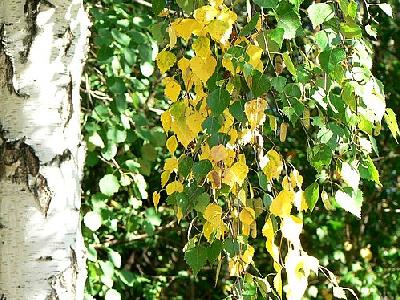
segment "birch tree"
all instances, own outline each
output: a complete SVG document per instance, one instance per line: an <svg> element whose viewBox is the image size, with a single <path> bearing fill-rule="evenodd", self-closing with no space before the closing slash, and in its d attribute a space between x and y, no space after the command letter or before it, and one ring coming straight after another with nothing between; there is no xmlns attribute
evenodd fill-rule
<svg viewBox="0 0 400 300"><path fill-rule="evenodd" d="M85 269L84 246L80 231L80 180L83 161L83 148L80 143L80 101L79 90L81 71L86 50L89 22L80 0L1 0L0 5L0 228L0 299L82 299L86 274Z"/></svg>

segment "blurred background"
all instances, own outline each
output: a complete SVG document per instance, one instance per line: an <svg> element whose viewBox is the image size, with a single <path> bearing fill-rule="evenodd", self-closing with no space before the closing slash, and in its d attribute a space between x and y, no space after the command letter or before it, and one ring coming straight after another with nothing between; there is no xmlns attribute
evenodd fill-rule
<svg viewBox="0 0 400 300"><path fill-rule="evenodd" d="M186 233L189 225L183 220L178 226L172 209L161 199L158 211L154 209L151 199L152 192L160 189L160 170L169 154L165 147L166 138L160 123L160 115L167 107L160 76L154 61L158 52L166 42L163 32L168 24L152 16L151 3L140 0L85 0L93 24L90 42L90 51L81 87L82 101L82 125L84 138L87 144L87 153L82 196L83 233L88 250L86 299L217 299L227 298L232 285L226 266L222 265L217 285L214 287L217 266L209 266L194 277L183 258L182 250L187 241ZM360 220L340 209L327 211L319 201L314 212L305 216L302 243L309 254L314 256L338 277L341 286L352 288L360 299L400 299L400 148L385 126L376 138L379 154L374 161L381 175L382 188L378 189L372 182L364 182L362 187L365 198ZM393 7L394 17L390 18L371 5L371 13L377 21L376 36L371 42L374 49L374 75L384 83L387 104L400 116L400 0L387 0ZM285 144L279 143L280 152L290 152L295 166L306 160L305 148L300 134L291 131ZM314 276L306 294L309 299L334 299L324 276ZM272 272L272 261L265 251L256 251L255 261L264 274ZM312 169L304 169L302 173L307 186L307 174L314 175ZM261 238L255 245L264 250L264 242Z"/></svg>

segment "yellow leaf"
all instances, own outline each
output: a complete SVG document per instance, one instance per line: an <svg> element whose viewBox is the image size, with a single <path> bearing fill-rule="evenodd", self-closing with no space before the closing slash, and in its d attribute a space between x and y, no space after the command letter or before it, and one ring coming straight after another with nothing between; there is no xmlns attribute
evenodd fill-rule
<svg viewBox="0 0 400 300"><path fill-rule="evenodd" d="M197 56L203 57L207 57L211 55L210 46L210 39L205 36L201 36L193 43L192 47L195 52Z"/></svg>
<svg viewBox="0 0 400 300"><path fill-rule="evenodd" d="M214 162L217 163L226 159L228 155L227 150L225 146L220 144L221 145L215 146L214 145L211 149L211 157Z"/></svg>
<svg viewBox="0 0 400 300"><path fill-rule="evenodd" d="M197 34L201 31L203 26L196 20L194 19L179 19L177 20L171 24L171 26L174 30L175 34L179 37L181 37L187 42L189 39L192 33Z"/></svg>
<svg viewBox="0 0 400 300"><path fill-rule="evenodd" d="M264 174L267 176L268 180L276 179L280 179L279 178L280 175L283 170L283 163L279 154L275 150L271 149L267 153L268 162L267 163L263 169Z"/></svg>
<svg viewBox="0 0 400 300"><path fill-rule="evenodd" d="M232 167L227 170L224 178L223 181L225 183L232 187L233 187L236 182L241 187L243 183L247 176L248 171L248 167L246 164L245 158L244 154L240 154L239 157L239 161L233 164Z"/></svg>
<svg viewBox="0 0 400 300"><path fill-rule="evenodd" d="M178 144L177 140L175 136L176 135L174 135L169 138L168 139L166 142L166 146L169 151L169 152L173 154L177 148Z"/></svg>
<svg viewBox="0 0 400 300"><path fill-rule="evenodd" d="M183 187L182 183L178 181L176 181L169 183L166 187L166 191L167 195L170 195L174 193L175 192L183 192Z"/></svg>
<svg viewBox="0 0 400 300"><path fill-rule="evenodd" d="M170 172L169 171L165 171L161 173L161 186L164 187L167 183L169 179L170 175Z"/></svg>
<svg viewBox="0 0 400 300"><path fill-rule="evenodd" d="M167 133L171 128L172 119L171 116L170 112L167 110L162 113L161 118L162 126L165 132Z"/></svg>
<svg viewBox="0 0 400 300"><path fill-rule="evenodd" d="M273 280L274 287L280 298L282 299L282 283L281 272L278 272L275 276Z"/></svg>
<svg viewBox="0 0 400 300"><path fill-rule="evenodd" d="M178 98L181 90L181 87L179 83L174 79L170 77L167 77L163 79L163 84L165 84L165 94L167 98L174 102L177 101Z"/></svg>
<svg viewBox="0 0 400 300"><path fill-rule="evenodd" d="M207 176L211 183L212 188L215 189L220 189L222 187L221 184L221 170L217 169L219 170L212 170Z"/></svg>
<svg viewBox="0 0 400 300"><path fill-rule="evenodd" d="M190 129L186 123L186 119L184 118L180 118L178 119L174 119L174 120L171 125L172 132L173 131L176 135L178 140L186 149L189 144L195 137L196 136Z"/></svg>
<svg viewBox="0 0 400 300"><path fill-rule="evenodd" d="M235 69L232 61L231 58L224 57L222 60L222 66L227 70L233 75L235 75Z"/></svg>
<svg viewBox="0 0 400 300"><path fill-rule="evenodd" d="M173 26L169 26L168 29L168 33L170 41L168 45L168 46L170 49L174 48L177 42L177 36L175 30Z"/></svg>
<svg viewBox="0 0 400 300"><path fill-rule="evenodd" d="M223 4L223 0L211 0L209 1L211 6L219 8L217 7L219 7Z"/></svg>
<svg viewBox="0 0 400 300"><path fill-rule="evenodd" d="M193 75L190 68L190 62L187 58L183 57L178 62L178 67L182 72L182 78L187 90L189 91L193 85L193 78L192 80Z"/></svg>
<svg viewBox="0 0 400 300"><path fill-rule="evenodd" d="M254 255L255 251L254 247L250 246L252 245L247 245L247 249L245 251L242 256L242 259L245 264L249 264L253 261L252 259Z"/></svg>
<svg viewBox="0 0 400 300"><path fill-rule="evenodd" d="M291 210L295 195L294 191L292 191L282 190L272 202L270 208L270 212L275 215L281 217L285 217L290 215Z"/></svg>
<svg viewBox="0 0 400 300"><path fill-rule="evenodd" d="M301 188L303 183L303 176L300 175L298 170L294 169L291 173L290 175L290 179L292 187L294 188L296 187Z"/></svg>
<svg viewBox="0 0 400 300"><path fill-rule="evenodd" d="M194 56L190 61L190 67L193 72L194 73L198 76L201 81L205 84L211 76L212 76L217 65L217 62L214 57L211 56L205 57Z"/></svg>
<svg viewBox="0 0 400 300"><path fill-rule="evenodd" d="M206 5L199 8L194 11L194 17L198 22L203 24L207 24L215 18L218 14L218 10L214 7L209 5Z"/></svg>
<svg viewBox="0 0 400 300"><path fill-rule="evenodd" d="M255 129L257 126L261 126L265 121L265 114L264 112L267 106L267 101L264 100L260 98L258 99L249 101L245 103L244 110L249 123L251 127L251 129Z"/></svg>
<svg viewBox="0 0 400 300"><path fill-rule="evenodd" d="M255 212L252 208L248 207L244 207L240 213L239 216L240 221L244 223L245 224L250 226L255 220Z"/></svg>
<svg viewBox="0 0 400 300"><path fill-rule="evenodd" d="M211 152L208 144L206 142L206 144L201 146L201 154L199 156L199 160L201 160L206 159L211 160Z"/></svg>
<svg viewBox="0 0 400 300"><path fill-rule="evenodd" d="M289 241L291 242L295 249L300 249L300 239L299 237L302 231L303 225L302 220L299 218L294 216L290 216L288 217L284 217L281 226L282 235Z"/></svg>
<svg viewBox="0 0 400 300"><path fill-rule="evenodd" d="M164 171L169 171L167 172L171 173L178 170L178 162L177 158L173 157L169 158L168 157L165 161L164 167Z"/></svg>
<svg viewBox="0 0 400 300"><path fill-rule="evenodd" d="M210 223L214 225L218 225L221 221L222 215L222 209L219 205L214 203L210 203L206 208L204 212L204 218Z"/></svg>
<svg viewBox="0 0 400 300"><path fill-rule="evenodd" d="M190 130L193 136L193 138L197 137L198 133L202 131L202 124L205 119L205 117L201 115L198 111L193 111L188 117L187 115L186 124Z"/></svg>
<svg viewBox="0 0 400 300"><path fill-rule="evenodd" d="M267 239L268 240L274 240L274 232L272 222L270 216L265 223L262 229L262 233Z"/></svg>
<svg viewBox="0 0 400 300"><path fill-rule="evenodd" d="M247 49L246 51L250 58L251 59L247 62L251 65L257 70L261 72L263 72L263 64L261 60L261 56L263 52L262 48L259 47L255 45L250 44Z"/></svg>
<svg viewBox="0 0 400 300"><path fill-rule="evenodd" d="M157 209L160 199L160 194L156 192L153 192L153 203L155 208Z"/></svg>
<svg viewBox="0 0 400 300"><path fill-rule="evenodd" d="M206 31L210 33L211 38L215 41L222 44L226 44L228 41L232 31L232 26L227 22L223 20L213 20L205 27Z"/></svg>
<svg viewBox="0 0 400 300"><path fill-rule="evenodd" d="M177 212L176 214L178 222L179 224L183 216L183 213L181 207L178 206L177 208Z"/></svg>
<svg viewBox="0 0 400 300"><path fill-rule="evenodd" d="M158 68L160 69L161 73L164 73L170 69L174 64L176 60L176 56L171 52L164 50L157 55L156 59Z"/></svg>

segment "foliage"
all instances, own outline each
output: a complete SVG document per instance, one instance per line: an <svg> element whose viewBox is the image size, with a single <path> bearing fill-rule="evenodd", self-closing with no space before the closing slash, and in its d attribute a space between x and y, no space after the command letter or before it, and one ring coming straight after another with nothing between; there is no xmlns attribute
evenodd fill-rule
<svg viewBox="0 0 400 300"><path fill-rule="evenodd" d="M237 17L235 24L226 25L222 16L212 18L216 26L208 24L202 33L193 29L193 12L208 3L200 1L153 2L153 11L161 15L154 19L150 16L151 8L128 1L91 1L87 2L94 23L91 54L82 93L84 100L84 134L88 147L84 182L83 229L89 257L86 297L113 299L219 299L237 293L248 299L265 296L278 297L280 286L289 281L303 285L311 267L316 270L316 257L320 258L318 276L310 274L311 282L305 297L329 298L343 292L336 283L353 289L363 300L398 294L398 254L394 246L400 233L392 231L396 224L395 201L398 191L392 187L393 170L400 169L384 163L388 158L398 166L399 160L391 156L395 140L386 134L376 137L370 129L380 130L383 101L378 115L371 113L371 102L362 98L370 80L378 92L382 86L370 73L372 46L360 36L376 31L382 44L374 58L374 71L385 84L393 108L398 101L393 74L399 61L390 45L391 32L400 28L394 19L384 17L379 6L370 5L368 13L383 25L371 22L362 6L352 1L316 4L306 1L254 1L248 11L243 1L237 1L232 8ZM334 196L338 190L355 203L340 202L345 209L361 217L360 221L341 210ZM370 148L382 150L380 158L370 158ZM154 66L156 61L166 74L162 78ZM364 192L362 211L359 202L360 185ZM164 128L170 128L168 140L161 128L160 117ZM294 193L294 203L302 212L296 213L291 202ZM337 275L325 277L326 267ZM156 41L162 46L169 45L169 49L159 50ZM372 28L357 25L361 19ZM162 180L166 192L158 193ZM173 214L180 220L180 228L176 226ZM358 177L370 177L370 181L359 181ZM151 208L150 196L158 209ZM227 7L228 24L232 15ZM187 272L186 261L194 272ZM219 5L211 14L222 11Z"/></svg>
<svg viewBox="0 0 400 300"><path fill-rule="evenodd" d="M167 195L166 202L174 208L178 221L187 216L199 225L188 233L190 238L185 248L185 258L195 274L208 262L220 264L226 261L230 275L236 277L233 293L235 297L252 299L274 295L282 299L283 274L286 279L286 298L301 299L307 289L310 271L323 273L333 287L333 296L346 298L345 290L339 286L336 277L304 250L300 242L304 212L313 210L320 196L326 208L340 207L361 219L363 196L360 186L360 179L373 181L376 187L382 187L377 169L371 158L373 150L377 153L375 136L380 130L384 116L394 137L399 133L395 115L391 109L386 109L382 83L371 74L372 50L359 25L366 15L370 23L368 7L360 14L357 2L344 0L334 4L279 1L274 3L261 1L247 2L247 22L240 18L244 8L237 2L229 5L220 0L210 0L208 4L199 4L185 10L186 16L182 18L173 12L171 7L161 10L162 3L158 1L156 13L169 19L169 42L157 56L157 65L164 77L165 95L170 101L170 107L161 115L162 125L174 147L168 147L172 157L165 161L161 181ZM266 249L272 258L275 271L271 280L259 270L253 259L255 252L252 239L257 237L258 226L266 240ZM297 161L285 148L289 124L293 127L301 127L307 160ZM236 251L231 251L224 245L227 240L236 245ZM308 187L303 191L303 177L298 170L307 175ZM156 208L161 196L156 191L153 195ZM387 15L390 5L378 5ZM301 5L308 6L306 15L301 14ZM209 195L205 202L196 195ZM251 267L257 274L247 271ZM277 123L280 128L277 140Z"/></svg>

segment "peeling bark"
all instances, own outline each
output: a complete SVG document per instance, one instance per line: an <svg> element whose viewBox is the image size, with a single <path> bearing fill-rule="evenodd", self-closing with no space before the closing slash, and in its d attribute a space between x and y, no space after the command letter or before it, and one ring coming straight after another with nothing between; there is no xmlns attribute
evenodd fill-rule
<svg viewBox="0 0 400 300"><path fill-rule="evenodd" d="M35 300L54 299L82 299L86 275L85 264L85 250L80 230L80 184L85 148L81 145L80 126L80 100L79 95L80 77L86 50L89 22L86 14L82 7L82 0L0 0L0 300L29 299Z"/></svg>

